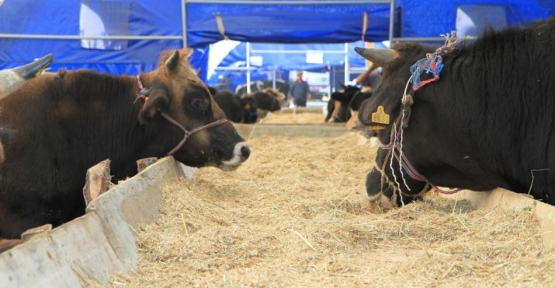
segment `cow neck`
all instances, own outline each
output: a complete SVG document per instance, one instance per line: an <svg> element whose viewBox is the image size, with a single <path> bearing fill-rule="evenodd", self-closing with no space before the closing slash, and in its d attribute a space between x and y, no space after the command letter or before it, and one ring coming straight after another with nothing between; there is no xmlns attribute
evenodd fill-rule
<svg viewBox="0 0 555 288"><path fill-rule="evenodd" d="M195 128L191 130L187 130L186 128L173 118L164 112L160 111L161 115L167 120L171 123L176 126L183 131L184 135L181 141L170 151L165 155L168 156L172 155L181 148L189 137L193 134L199 131L206 129L228 122L228 119L219 119L215 121L205 125ZM144 101L143 105L141 109L143 109L145 105L152 90L152 88L148 88L144 87L140 79L140 75L137 75L137 81L139 89L140 89L136 96L135 102L139 99L143 99Z"/></svg>

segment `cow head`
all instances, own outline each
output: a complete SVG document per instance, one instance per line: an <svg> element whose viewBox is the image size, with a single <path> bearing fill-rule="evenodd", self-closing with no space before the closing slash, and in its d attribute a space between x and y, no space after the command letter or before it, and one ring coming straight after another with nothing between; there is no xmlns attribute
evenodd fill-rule
<svg viewBox="0 0 555 288"><path fill-rule="evenodd" d="M399 126L397 119L400 112L402 98L405 92L405 88L411 75L410 67L428 53L435 52L434 48L417 44L401 43L391 49L373 49L355 48L360 55L382 67L384 77L381 84L373 93L372 97L364 101L361 106L358 117L359 121L373 129L378 131L377 135L382 145L376 158L376 165L368 175L366 185L368 197L373 200L379 200L383 206L397 205L409 202L428 190L429 186L427 182L414 179L406 171L406 164L401 168L397 157L392 157L392 151L386 148L394 138L392 132L394 125Z"/></svg>
<svg viewBox="0 0 555 288"><path fill-rule="evenodd" d="M252 95L258 105L258 109L269 111L276 111L281 110L281 105L278 99L280 95L275 95L270 92L254 92Z"/></svg>
<svg viewBox="0 0 555 288"><path fill-rule="evenodd" d="M258 107L256 102L252 96L253 95L245 95L241 97L240 96L236 96L239 97L243 113L243 122L246 123L254 123L257 121L258 117L258 113L257 111Z"/></svg>
<svg viewBox="0 0 555 288"><path fill-rule="evenodd" d="M146 94L148 97L138 115L140 123L157 135L150 145L149 149L158 151L162 150L184 164L195 167L210 166L218 167L224 170L233 170L249 157L250 153L249 147L236 131L231 123L227 122L224 112L218 107L209 91L202 81L198 78L186 59L190 52L186 50L167 52L162 55L157 69L149 73L139 74L139 83L143 86L140 94Z"/></svg>

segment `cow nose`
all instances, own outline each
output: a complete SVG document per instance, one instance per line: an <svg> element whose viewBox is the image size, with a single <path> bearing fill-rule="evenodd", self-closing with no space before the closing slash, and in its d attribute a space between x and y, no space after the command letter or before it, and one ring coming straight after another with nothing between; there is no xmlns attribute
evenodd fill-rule
<svg viewBox="0 0 555 288"><path fill-rule="evenodd" d="M249 147L245 145L246 146L242 146L240 150L241 155L245 161L246 160L249 158L250 154L250 149Z"/></svg>

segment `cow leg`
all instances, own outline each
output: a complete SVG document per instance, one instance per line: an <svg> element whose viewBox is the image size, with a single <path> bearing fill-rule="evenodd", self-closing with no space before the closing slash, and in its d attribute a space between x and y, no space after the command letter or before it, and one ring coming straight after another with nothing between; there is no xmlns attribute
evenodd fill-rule
<svg viewBox="0 0 555 288"><path fill-rule="evenodd" d="M335 100L332 99L328 101L327 106L327 115L325 119L325 122L329 122L329 121L332 117L334 112L335 106Z"/></svg>
<svg viewBox="0 0 555 288"><path fill-rule="evenodd" d="M343 116L346 116L344 115L340 115L342 111L340 111L342 108L341 102L337 101L334 101L334 107L332 115L333 122L346 122L339 119Z"/></svg>

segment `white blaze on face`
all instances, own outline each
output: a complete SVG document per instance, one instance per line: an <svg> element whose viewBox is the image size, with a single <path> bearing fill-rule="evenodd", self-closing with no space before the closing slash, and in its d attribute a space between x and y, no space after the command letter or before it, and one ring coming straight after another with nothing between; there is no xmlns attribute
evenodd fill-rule
<svg viewBox="0 0 555 288"><path fill-rule="evenodd" d="M240 142L235 145L232 158L230 160L222 161L222 165L220 167L222 170L227 171L232 171L236 169L240 164L244 162L246 158L243 155L243 151L242 153L243 148L247 148L248 150L248 146L246 142Z"/></svg>

